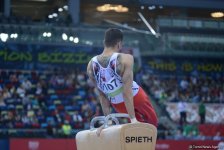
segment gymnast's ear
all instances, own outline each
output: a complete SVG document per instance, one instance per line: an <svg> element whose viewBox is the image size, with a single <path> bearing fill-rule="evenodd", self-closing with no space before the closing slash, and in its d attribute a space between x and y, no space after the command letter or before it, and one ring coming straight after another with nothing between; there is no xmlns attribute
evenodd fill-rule
<svg viewBox="0 0 224 150"><path fill-rule="evenodd" d="M120 41L117 43L118 48L119 52L122 48L122 41Z"/></svg>

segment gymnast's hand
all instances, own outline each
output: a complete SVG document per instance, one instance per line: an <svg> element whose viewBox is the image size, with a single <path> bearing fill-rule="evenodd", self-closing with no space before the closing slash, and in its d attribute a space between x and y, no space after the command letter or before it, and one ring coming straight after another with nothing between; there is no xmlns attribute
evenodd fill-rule
<svg viewBox="0 0 224 150"><path fill-rule="evenodd" d="M139 122L136 118L132 118L131 121L131 123L139 123Z"/></svg>
<svg viewBox="0 0 224 150"><path fill-rule="evenodd" d="M98 128L97 129L96 133L98 137L100 136L101 132L104 128L104 125L103 125Z"/></svg>

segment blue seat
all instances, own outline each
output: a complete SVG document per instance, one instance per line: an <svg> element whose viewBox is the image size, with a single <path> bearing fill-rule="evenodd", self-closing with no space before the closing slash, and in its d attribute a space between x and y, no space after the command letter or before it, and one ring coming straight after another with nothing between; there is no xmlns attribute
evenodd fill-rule
<svg viewBox="0 0 224 150"><path fill-rule="evenodd" d="M15 101L12 99L5 99L5 103L8 105L13 103Z"/></svg>
<svg viewBox="0 0 224 150"><path fill-rule="evenodd" d="M64 106L69 104L69 101L65 100L62 100L62 103Z"/></svg>
<svg viewBox="0 0 224 150"><path fill-rule="evenodd" d="M0 106L0 110L5 111L3 110L7 110L7 106Z"/></svg>
<svg viewBox="0 0 224 150"><path fill-rule="evenodd" d="M65 106L65 110L68 111L79 111L80 109L80 107L78 106Z"/></svg>
<svg viewBox="0 0 224 150"><path fill-rule="evenodd" d="M48 110L52 110L56 109L56 106L55 105L52 105L48 107L50 109Z"/></svg>
<svg viewBox="0 0 224 150"><path fill-rule="evenodd" d="M51 95L50 98L52 100L58 99L58 96L56 95Z"/></svg>
<svg viewBox="0 0 224 150"><path fill-rule="evenodd" d="M15 105L8 105L8 110L15 110Z"/></svg>
<svg viewBox="0 0 224 150"><path fill-rule="evenodd" d="M54 121L54 118L52 117L47 117L46 120L48 122Z"/></svg>
<svg viewBox="0 0 224 150"><path fill-rule="evenodd" d="M80 97L85 97L86 96L86 92L84 90L80 90L78 93L78 95L82 96Z"/></svg>
<svg viewBox="0 0 224 150"><path fill-rule="evenodd" d="M41 123L41 128L46 128L48 126L47 123Z"/></svg>
<svg viewBox="0 0 224 150"><path fill-rule="evenodd" d="M78 105L83 105L84 103L84 101L82 100L80 100L78 101L77 102Z"/></svg>
<svg viewBox="0 0 224 150"><path fill-rule="evenodd" d="M74 108L71 106L65 106L65 110L68 111L70 111Z"/></svg>

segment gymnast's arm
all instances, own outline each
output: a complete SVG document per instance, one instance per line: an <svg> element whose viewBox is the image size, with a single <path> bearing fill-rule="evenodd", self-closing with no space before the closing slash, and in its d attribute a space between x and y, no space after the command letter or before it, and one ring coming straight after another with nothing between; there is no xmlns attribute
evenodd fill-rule
<svg viewBox="0 0 224 150"><path fill-rule="evenodd" d="M96 88L98 92L99 94L100 103L104 114L106 117L109 113L110 115L110 106L109 102L106 97L105 94L104 94L97 88ZM88 63L87 69L87 73L91 81L94 83L95 87L96 87L96 82L93 76L91 61ZM100 134L104 127L104 125L103 125L99 127L96 132L97 136L100 136Z"/></svg>
<svg viewBox="0 0 224 150"><path fill-rule="evenodd" d="M105 116L109 115L111 111L110 110L110 105L109 101L105 95L105 94L101 92L101 91L97 89L99 92L100 97L99 95L100 102L104 115Z"/></svg>
<svg viewBox="0 0 224 150"><path fill-rule="evenodd" d="M118 59L117 70L118 74L120 69L120 74L122 78L123 86L123 96L125 105L128 113L131 119L131 122L137 122L135 115L133 100L132 90L133 76L133 69L134 59L132 55L126 54L120 54L120 58ZM119 65L120 63L120 67Z"/></svg>
<svg viewBox="0 0 224 150"><path fill-rule="evenodd" d="M95 79L94 78L92 69L91 60L88 64L87 69L87 73L90 79L94 84L99 94L99 98L102 109L105 116L109 115L110 113L110 104L107 98L104 93L97 88Z"/></svg>

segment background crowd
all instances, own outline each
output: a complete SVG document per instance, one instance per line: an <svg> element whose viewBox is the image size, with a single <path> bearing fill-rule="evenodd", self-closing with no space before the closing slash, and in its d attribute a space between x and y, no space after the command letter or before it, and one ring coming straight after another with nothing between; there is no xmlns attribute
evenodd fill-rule
<svg viewBox="0 0 224 150"><path fill-rule="evenodd" d="M89 129L90 120L95 116L103 115L98 99L98 94L93 85L88 79L85 72L78 70L73 71L59 70L55 70L51 72L21 71L16 71L0 70L0 129L18 129L17 132L7 132L3 130L0 131L0 135L12 134L14 136L18 136L25 135L54 137L61 136L66 136L70 137L74 135L76 131L83 129ZM168 102L189 102L198 103L198 105L202 107L200 111L205 114L205 110L204 103L224 103L224 87L223 82L224 78L219 77L215 78L190 76L182 77L177 77L173 76L165 77L152 75L145 73L140 74L136 74L135 78L149 94L155 104L165 108L165 104ZM186 114L181 113L180 125L175 131L171 131L164 124L159 124L158 130L159 130L158 138L168 139L169 138L175 139L192 138L196 139L217 138L222 138L219 131L212 137L207 137L203 135L195 124L188 124L186 120ZM205 123L205 117L201 124ZM25 129L33 129L29 130L22 131ZM39 130L44 129L43 133Z"/></svg>

